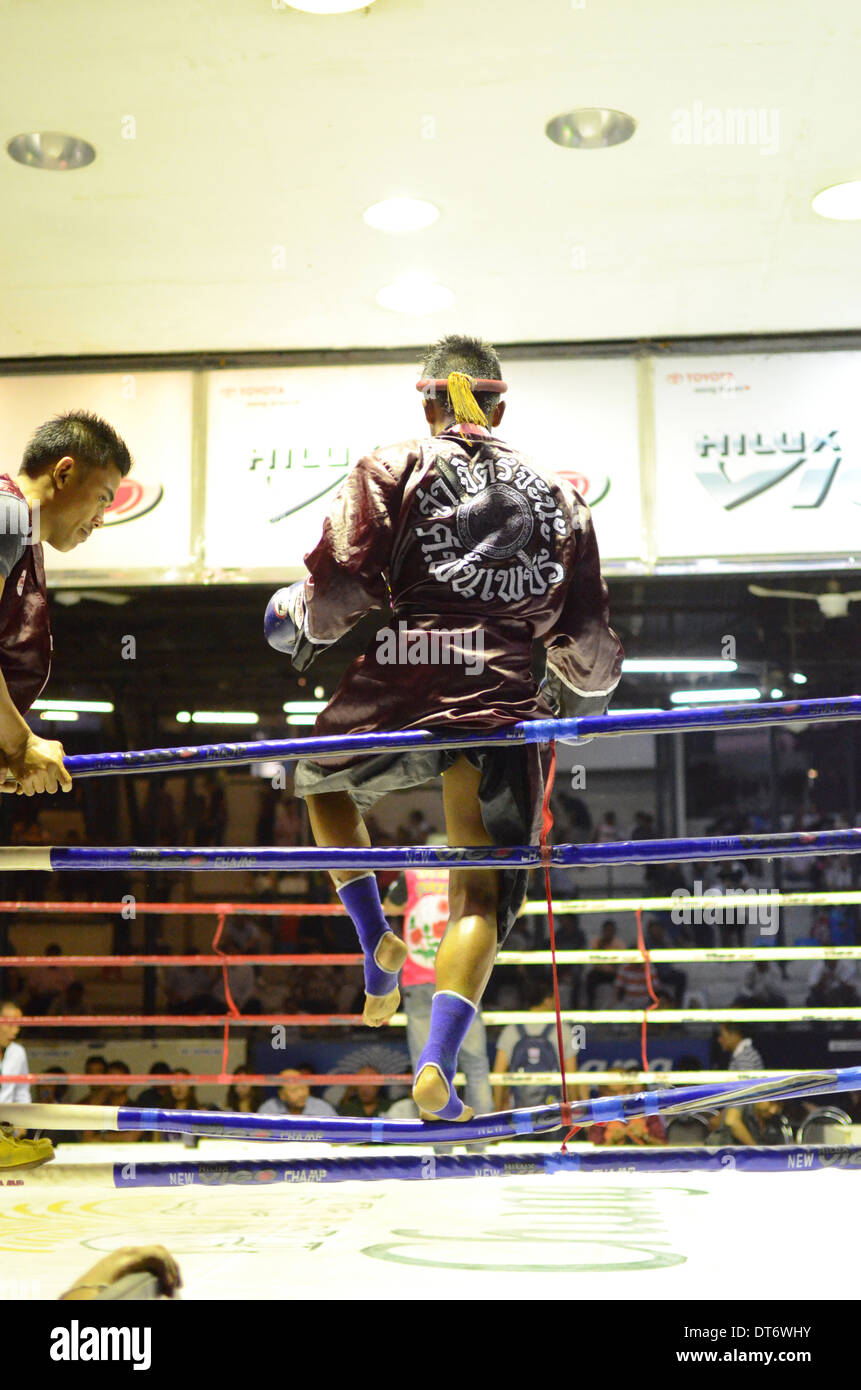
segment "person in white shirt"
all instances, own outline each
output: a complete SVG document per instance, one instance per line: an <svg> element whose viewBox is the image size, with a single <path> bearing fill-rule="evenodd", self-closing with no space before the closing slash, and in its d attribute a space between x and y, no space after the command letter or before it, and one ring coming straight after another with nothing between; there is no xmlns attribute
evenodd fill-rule
<svg viewBox="0 0 861 1390"><path fill-rule="evenodd" d="M23 1138L23 1131L16 1132L11 1125L3 1122L2 1104L6 1102L31 1103L30 1086L26 1083L6 1082L3 1077L29 1073L29 1065L24 1047L15 1041L20 1031L21 1009L12 1001L3 1001L0 1005L0 1049L2 1056L0 1063L0 1169L24 1169L38 1166L54 1157L51 1140Z"/></svg>
<svg viewBox="0 0 861 1390"><path fill-rule="evenodd" d="M277 1096L264 1101L257 1113L267 1115L287 1115L311 1117L337 1117L337 1111L328 1102L311 1096L309 1088L303 1074L309 1074L309 1068L303 1067L299 1069L287 1069L279 1072L284 1084L279 1088Z"/></svg>

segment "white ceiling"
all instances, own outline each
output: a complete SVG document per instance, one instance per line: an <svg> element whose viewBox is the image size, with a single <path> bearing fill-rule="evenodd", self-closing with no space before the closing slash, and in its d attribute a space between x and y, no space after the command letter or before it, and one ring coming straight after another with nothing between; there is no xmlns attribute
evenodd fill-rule
<svg viewBox="0 0 861 1390"><path fill-rule="evenodd" d="M0 152L0 356L414 345L453 330L476 332L502 343L854 328L861 318L861 224L825 222L810 211L810 196L831 182L861 177L861 9L856 0L719 0L473 0L379 0L368 12L320 17L298 14L270 0L0 0L2 146L19 131L55 129L85 137L98 148L96 164L78 172L44 173L20 167ZM752 107L778 113L779 148L673 143L674 111ZM640 127L628 145L601 151L563 151L543 137L552 115L582 105L610 106L634 114ZM376 290L410 268L428 271L456 293L454 308L421 317L396 315L375 304ZM365 227L361 212L372 202L401 192L437 202L440 220L427 231L394 238ZM273 269L273 247L286 247L286 269ZM135 140L121 138L127 116L136 122Z"/></svg>

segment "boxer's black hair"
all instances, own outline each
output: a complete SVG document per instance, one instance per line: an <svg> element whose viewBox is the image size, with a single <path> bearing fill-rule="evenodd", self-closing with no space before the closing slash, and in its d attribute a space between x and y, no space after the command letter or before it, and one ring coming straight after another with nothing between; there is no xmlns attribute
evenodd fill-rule
<svg viewBox="0 0 861 1390"><path fill-rule="evenodd" d="M34 478L67 455L85 466L105 468L113 464L125 478L132 466L132 460L128 447L112 426L95 414L85 411L74 411L57 416L46 422L36 430L25 448L20 471Z"/></svg>
<svg viewBox="0 0 861 1390"><path fill-rule="evenodd" d="M502 370L498 355L492 345L478 338L461 335L448 335L429 347L421 365L421 377L437 380L446 379L451 372L463 373L475 379L502 380ZM500 399L500 394L475 393L476 401L490 422Z"/></svg>

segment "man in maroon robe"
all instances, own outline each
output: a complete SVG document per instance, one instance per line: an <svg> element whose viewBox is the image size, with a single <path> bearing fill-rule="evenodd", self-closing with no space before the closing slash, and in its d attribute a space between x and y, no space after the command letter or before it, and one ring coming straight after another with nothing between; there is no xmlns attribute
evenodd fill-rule
<svg viewBox="0 0 861 1390"><path fill-rule="evenodd" d="M419 386L432 436L374 450L355 465L336 498L317 545L305 558L310 578L275 595L266 614L270 643L289 653L300 670L373 608L390 609L388 623L346 672L315 726L315 736L418 728L439 731L493 730L524 720L603 712L620 677L622 649L608 622L607 596L589 509L570 485L491 433L505 412L498 356L480 340L451 336L429 351ZM448 844L465 846L536 844L540 834L547 752L534 745L499 745L462 751L431 749L298 763L294 790L307 799L316 842L324 846L367 847L369 838L361 813L385 793L442 778ZM450 872L450 922L438 952L430 1040L417 1066L413 1093L422 1115L447 1119L469 1118L452 1087L457 1052L478 1008L498 948L516 919L526 893L526 870L455 869ZM359 934L365 957L365 1022L375 1027L393 1015L399 1003L397 972L404 961L404 942L388 930L372 873L339 871L332 876ZM533 675L533 646L537 640L546 648L546 677L540 689Z"/></svg>
<svg viewBox="0 0 861 1390"><path fill-rule="evenodd" d="M3 790L25 795L71 789L71 779L63 764L63 745L34 735L24 717L46 684L50 669L52 644L43 558L43 541L65 554L84 542L103 524L104 514L132 463L126 444L106 422L84 411L53 418L39 428L28 443L16 478L0 473L0 782ZM0 1105L0 1169L30 1168L54 1156L50 1140L17 1138L9 1126L3 1123Z"/></svg>

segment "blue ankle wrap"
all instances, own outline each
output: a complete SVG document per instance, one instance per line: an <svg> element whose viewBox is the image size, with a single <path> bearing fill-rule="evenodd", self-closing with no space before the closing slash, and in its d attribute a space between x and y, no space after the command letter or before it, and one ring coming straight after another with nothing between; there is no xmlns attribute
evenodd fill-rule
<svg viewBox="0 0 861 1390"><path fill-rule="evenodd" d="M365 992L369 995L382 996L389 994L397 987L398 975L382 970L374 961L374 954L383 937L390 929L383 913L375 875L369 875L360 879L352 880L338 889L338 895L355 925L364 957Z"/></svg>
<svg viewBox="0 0 861 1390"><path fill-rule="evenodd" d="M450 1097L445 1107L437 1113L441 1119L456 1120L465 1109L455 1092L454 1081L460 1049L476 1015L476 1006L456 993L442 990L433 996L429 1037L415 1067L415 1076L418 1077L423 1066L430 1064L438 1069L449 1085Z"/></svg>

